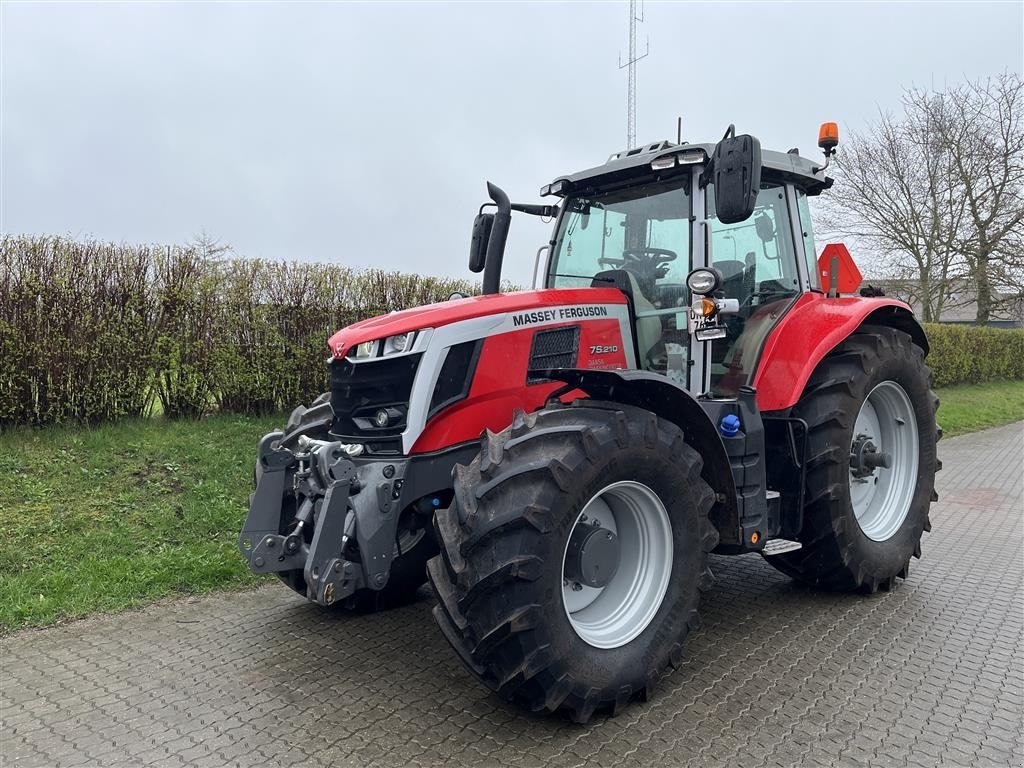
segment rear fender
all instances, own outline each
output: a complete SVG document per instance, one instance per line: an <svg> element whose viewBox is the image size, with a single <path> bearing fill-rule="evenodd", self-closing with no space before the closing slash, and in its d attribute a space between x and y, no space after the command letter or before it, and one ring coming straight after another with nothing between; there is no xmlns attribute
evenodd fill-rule
<svg viewBox="0 0 1024 768"><path fill-rule="evenodd" d="M547 372L546 376L560 381L597 399L630 405L650 411L675 424L683 431L687 444L700 453L703 459L702 477L716 493L716 502L710 517L718 528L723 542L739 541L739 516L735 483L728 456L717 429L702 406L689 392L663 376L640 370L599 370L561 369Z"/></svg>
<svg viewBox="0 0 1024 768"><path fill-rule="evenodd" d="M816 292L802 295L769 335L765 343L753 384L757 391L757 405L761 412L780 411L795 405L801 396L811 374L824 357L862 325L878 325L894 327L909 334L915 343L927 353L929 348L926 335L907 304L890 298L845 297L829 298Z"/></svg>

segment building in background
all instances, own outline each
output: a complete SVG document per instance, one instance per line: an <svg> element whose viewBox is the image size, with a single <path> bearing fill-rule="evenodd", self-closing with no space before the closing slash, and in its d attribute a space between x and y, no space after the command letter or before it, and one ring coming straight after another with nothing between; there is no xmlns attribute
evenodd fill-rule
<svg viewBox="0 0 1024 768"><path fill-rule="evenodd" d="M955 279L950 281L947 293L943 300L938 322L953 324L972 324L976 323L977 309L976 295L972 282L964 279ZM1024 296L1016 296L994 289L993 296L995 305L987 326L997 328L1024 328ZM863 284L882 289L886 295L905 301L911 306L919 318L921 314L921 281L910 279L865 279Z"/></svg>

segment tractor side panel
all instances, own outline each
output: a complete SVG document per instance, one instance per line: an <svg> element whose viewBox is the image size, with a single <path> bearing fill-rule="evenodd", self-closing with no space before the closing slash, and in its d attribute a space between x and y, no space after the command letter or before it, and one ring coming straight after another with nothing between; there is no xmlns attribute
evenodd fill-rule
<svg viewBox="0 0 1024 768"><path fill-rule="evenodd" d="M798 401L813 370L828 353L865 323L892 326L910 333L915 343L927 350L927 341L923 330L914 318L910 306L898 300L887 298L848 297L830 298L818 293L808 293L801 296L787 314L783 317L765 342L753 384L757 391L757 404L761 412L787 409Z"/></svg>
<svg viewBox="0 0 1024 768"><path fill-rule="evenodd" d="M543 355L544 349L534 347L535 335L561 329L580 328L576 359L554 367L568 367L592 370L607 370L628 368L626 347L622 337L620 321L616 320L590 320L573 324L562 324L519 330L485 338L469 394L465 399L440 412L430 420L412 448L412 453L425 453L479 438L484 429L499 431L508 426L516 409L530 412L539 409L556 389L565 385L561 382L533 381L529 375L531 353ZM563 396L563 401L568 402L585 394L577 390Z"/></svg>

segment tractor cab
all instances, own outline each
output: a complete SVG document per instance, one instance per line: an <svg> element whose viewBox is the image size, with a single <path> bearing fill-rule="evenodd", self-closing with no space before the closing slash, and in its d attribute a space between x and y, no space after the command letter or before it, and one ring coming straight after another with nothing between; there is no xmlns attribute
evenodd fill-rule
<svg viewBox="0 0 1024 768"><path fill-rule="evenodd" d="M761 152L755 138L727 136L720 145L658 143L614 155L602 166L558 179L540 191L563 198L543 273L544 288L619 286L629 295L635 319L635 341L639 368L669 377L694 393L735 398L741 386L751 384L758 352L778 317L804 292L821 290L807 198L831 186L823 167L795 153ZM711 268L713 284L706 288L686 285L691 272ZM718 214L721 205L729 206L723 217Z"/></svg>

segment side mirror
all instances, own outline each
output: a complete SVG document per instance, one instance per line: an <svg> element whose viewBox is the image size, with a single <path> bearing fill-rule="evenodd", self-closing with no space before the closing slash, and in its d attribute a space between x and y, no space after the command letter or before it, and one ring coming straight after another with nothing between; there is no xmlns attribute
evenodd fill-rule
<svg viewBox="0 0 1024 768"><path fill-rule="evenodd" d="M766 214L761 213L755 220L755 227L756 233L761 241L765 243L773 241L775 237L775 228L772 219Z"/></svg>
<svg viewBox="0 0 1024 768"><path fill-rule="evenodd" d="M753 214L760 185L762 160L760 144L757 138L750 135L735 136L731 125L730 130L716 146L712 165L717 220L725 224L739 223L749 218Z"/></svg>
<svg viewBox="0 0 1024 768"><path fill-rule="evenodd" d="M478 273L484 270L487 247L495 217L493 213L479 213L475 218L473 224L470 249L469 268L471 272Z"/></svg>

